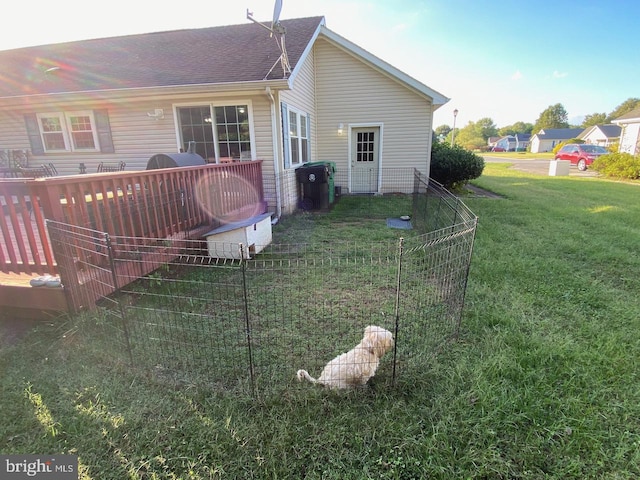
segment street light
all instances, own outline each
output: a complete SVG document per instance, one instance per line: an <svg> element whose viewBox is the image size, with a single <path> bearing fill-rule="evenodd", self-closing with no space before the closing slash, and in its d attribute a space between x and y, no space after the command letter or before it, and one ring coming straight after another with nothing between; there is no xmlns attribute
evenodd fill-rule
<svg viewBox="0 0 640 480"><path fill-rule="evenodd" d="M455 144L455 134L456 118L458 113L458 109L454 109L453 114L454 116L452 134L452 148Z"/></svg>

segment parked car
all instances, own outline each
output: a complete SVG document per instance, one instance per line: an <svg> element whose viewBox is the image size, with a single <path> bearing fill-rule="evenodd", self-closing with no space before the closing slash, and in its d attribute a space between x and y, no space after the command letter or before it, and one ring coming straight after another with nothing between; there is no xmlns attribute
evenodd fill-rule
<svg viewBox="0 0 640 480"><path fill-rule="evenodd" d="M505 152L505 149L502 147L498 146L494 146L491 150L493 152Z"/></svg>
<svg viewBox="0 0 640 480"><path fill-rule="evenodd" d="M610 153L603 147L598 145L584 144L567 144L560 149L555 156L555 160L567 160L571 161L571 164L576 164L579 171L585 171L588 165L591 165L596 158L604 154Z"/></svg>

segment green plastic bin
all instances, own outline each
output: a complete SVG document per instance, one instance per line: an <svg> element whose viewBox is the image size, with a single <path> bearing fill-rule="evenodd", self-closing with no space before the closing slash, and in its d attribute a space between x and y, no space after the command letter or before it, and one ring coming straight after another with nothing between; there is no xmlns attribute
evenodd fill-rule
<svg viewBox="0 0 640 480"><path fill-rule="evenodd" d="M335 203L335 178L336 166L335 162L321 161L316 162L310 162L304 165L307 166L311 166L328 165L329 176L328 177L328 188L329 204Z"/></svg>

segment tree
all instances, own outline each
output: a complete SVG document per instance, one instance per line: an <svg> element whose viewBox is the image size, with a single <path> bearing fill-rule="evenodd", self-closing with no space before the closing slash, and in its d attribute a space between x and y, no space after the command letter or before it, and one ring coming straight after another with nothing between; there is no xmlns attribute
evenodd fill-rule
<svg viewBox="0 0 640 480"><path fill-rule="evenodd" d="M464 127L456 131L455 138L455 144L471 150L481 149L487 146L487 141L489 137L497 135L498 131L492 119L486 117L475 122L471 121Z"/></svg>
<svg viewBox="0 0 640 480"><path fill-rule="evenodd" d="M499 129L498 134L502 136L521 134L532 134L533 124L519 121L512 125L506 126Z"/></svg>
<svg viewBox="0 0 640 480"><path fill-rule="evenodd" d="M558 103L550 106L540 114L540 116L536 121L532 130L533 133L537 133L542 129L554 129L569 128L568 115L565 109L561 103Z"/></svg>
<svg viewBox="0 0 640 480"><path fill-rule="evenodd" d="M583 129L588 127L607 123L607 117L606 113L596 113L590 114L585 116L584 120L581 126Z"/></svg>
<svg viewBox="0 0 640 480"><path fill-rule="evenodd" d="M640 98L631 98L626 100L615 109L607 116L606 123L609 123L619 117L628 113L636 108L640 106Z"/></svg>
<svg viewBox="0 0 640 480"><path fill-rule="evenodd" d="M440 139L444 139L448 136L452 129L449 125L444 124L439 126L435 129L436 138Z"/></svg>
<svg viewBox="0 0 640 480"><path fill-rule="evenodd" d="M456 132L455 137L455 145L461 146L470 150L480 149L487 145L485 140L474 122L470 121L467 125Z"/></svg>

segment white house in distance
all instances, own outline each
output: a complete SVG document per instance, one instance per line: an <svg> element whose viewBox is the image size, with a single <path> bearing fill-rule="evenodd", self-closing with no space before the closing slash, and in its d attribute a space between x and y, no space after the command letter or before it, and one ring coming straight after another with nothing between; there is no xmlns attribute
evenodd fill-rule
<svg viewBox="0 0 640 480"><path fill-rule="evenodd" d="M612 121L622 128L619 146L619 152L624 153L629 153L633 155L637 155L640 154L640 107L639 107L626 114Z"/></svg>
<svg viewBox="0 0 640 480"><path fill-rule="evenodd" d="M575 129L542 129L531 137L530 142L530 151L533 153L551 152L555 146L570 139L579 137L578 136L585 130L581 128Z"/></svg>
<svg viewBox="0 0 640 480"><path fill-rule="evenodd" d="M580 135L579 138L585 141L585 143L607 147L614 144L620 140L621 128L619 125L608 124L606 125L597 125L586 128Z"/></svg>
<svg viewBox="0 0 640 480"><path fill-rule="evenodd" d="M126 170L144 170L152 155L185 152L190 144L208 162L263 160L263 181L268 210L286 213L296 208L296 169L311 161L334 161L343 193L382 193L399 190L392 184L395 171L416 169L429 175L434 111L450 99L327 28L323 16L280 21L286 36L286 56L268 30L251 20L238 25L114 37L1 51L2 79L0 83L0 150L29 151L29 165L53 164L61 175L78 175L80 163L92 174L101 162L126 162Z"/></svg>

